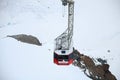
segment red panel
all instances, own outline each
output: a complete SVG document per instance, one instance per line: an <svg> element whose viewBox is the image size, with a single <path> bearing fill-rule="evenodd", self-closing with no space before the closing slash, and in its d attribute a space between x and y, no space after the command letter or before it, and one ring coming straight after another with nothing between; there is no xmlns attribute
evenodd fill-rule
<svg viewBox="0 0 120 80"><path fill-rule="evenodd" d="M58 60L54 58L54 63L58 64Z"/></svg>
<svg viewBox="0 0 120 80"><path fill-rule="evenodd" d="M69 63L58 63L58 60L56 59L54 59L54 63L58 65L69 65L73 63L73 59L71 59L67 62Z"/></svg>
<svg viewBox="0 0 120 80"><path fill-rule="evenodd" d="M68 64L72 64L74 60L72 59L70 59L68 63Z"/></svg>

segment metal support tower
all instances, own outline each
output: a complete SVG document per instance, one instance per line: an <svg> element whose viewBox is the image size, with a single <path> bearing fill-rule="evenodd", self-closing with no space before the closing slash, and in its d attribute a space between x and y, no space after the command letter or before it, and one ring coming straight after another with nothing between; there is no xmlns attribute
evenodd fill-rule
<svg viewBox="0 0 120 80"><path fill-rule="evenodd" d="M55 43L56 47L55 45L55 50L69 50L72 46L73 48L72 43L73 30L74 18L74 1L72 0L60 0L62 1L62 5L64 6L68 6L68 27L66 31L64 32L59 36L55 39Z"/></svg>

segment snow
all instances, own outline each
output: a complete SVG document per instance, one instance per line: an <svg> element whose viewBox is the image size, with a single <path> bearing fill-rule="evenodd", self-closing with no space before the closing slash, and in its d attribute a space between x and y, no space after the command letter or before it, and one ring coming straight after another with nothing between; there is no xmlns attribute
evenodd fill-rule
<svg viewBox="0 0 120 80"><path fill-rule="evenodd" d="M67 25L66 20L66 14L65 17L62 16L64 13L64 8L61 4L61 0L46 0L48 1L42 0L0 0L0 80L41 80L39 79L50 80L48 79L55 80L59 79L64 80L64 79L71 80L90 80L89 78L85 76L83 72L78 68L71 65L69 66L59 66L53 63L53 61L54 39L59 35L66 30ZM120 63L119 59L120 53L120 27L119 29L120 23L120 1L118 0L98 0L100 1L95 0L89 1L91 0L75 0L75 9L74 34L73 38L74 42L74 47L80 51L80 52L85 54L94 58L100 57L106 59L110 65L110 71L115 75L118 80L120 80L120 70L119 72ZM43 46L39 46L23 43L22 43L11 38L5 38L6 35L21 34L35 35L43 44ZM110 50L110 52L106 51Z"/></svg>

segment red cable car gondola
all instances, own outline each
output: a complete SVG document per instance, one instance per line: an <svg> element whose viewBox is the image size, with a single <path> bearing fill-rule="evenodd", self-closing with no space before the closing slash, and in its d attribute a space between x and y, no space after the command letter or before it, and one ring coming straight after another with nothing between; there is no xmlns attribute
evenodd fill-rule
<svg viewBox="0 0 120 80"><path fill-rule="evenodd" d="M74 13L74 1L72 0L62 0L62 4L63 6L67 6L68 4L68 26L67 30L55 39L55 43L54 58L54 63L58 65L68 65L72 63L73 61L73 48L72 41L73 31L73 27Z"/></svg>

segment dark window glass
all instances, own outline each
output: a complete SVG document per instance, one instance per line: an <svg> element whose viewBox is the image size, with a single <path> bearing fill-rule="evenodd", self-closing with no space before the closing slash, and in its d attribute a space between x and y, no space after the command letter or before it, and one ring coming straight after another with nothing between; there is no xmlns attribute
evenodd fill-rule
<svg viewBox="0 0 120 80"><path fill-rule="evenodd" d="M59 54L58 59L68 59L69 56L67 55L60 55Z"/></svg>
<svg viewBox="0 0 120 80"><path fill-rule="evenodd" d="M61 51L61 53L65 54L67 52L65 51Z"/></svg>

